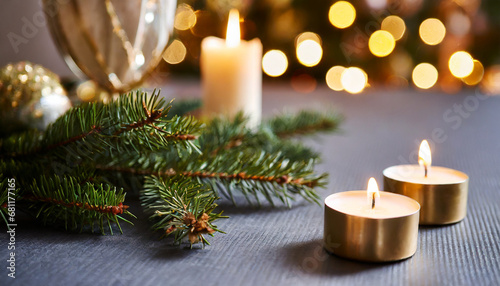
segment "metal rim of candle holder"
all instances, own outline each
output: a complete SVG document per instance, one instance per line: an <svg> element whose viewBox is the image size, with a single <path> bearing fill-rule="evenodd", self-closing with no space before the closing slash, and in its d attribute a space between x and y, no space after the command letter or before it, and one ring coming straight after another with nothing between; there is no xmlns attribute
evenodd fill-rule
<svg viewBox="0 0 500 286"><path fill-rule="evenodd" d="M465 219L467 208L468 186L469 178L466 173L454 170L464 176L464 180L456 183L446 184L422 184L402 181L389 177L387 170L393 167L389 167L383 171L384 183L384 190L390 192L406 196L415 200L421 205L420 216L420 225L444 225L457 223Z"/></svg>
<svg viewBox="0 0 500 286"><path fill-rule="evenodd" d="M325 199L324 226L324 247L327 252L344 258L366 262L389 262L403 260L409 258L415 254L417 247L418 238L419 216L420 207L418 202L414 201L418 206L418 210L410 214L399 217L379 219L345 214L328 206L326 202L333 194Z"/></svg>

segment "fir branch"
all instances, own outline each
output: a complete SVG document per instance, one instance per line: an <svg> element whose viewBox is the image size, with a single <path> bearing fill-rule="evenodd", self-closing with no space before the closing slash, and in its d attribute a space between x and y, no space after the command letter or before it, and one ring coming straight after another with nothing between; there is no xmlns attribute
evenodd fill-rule
<svg viewBox="0 0 500 286"><path fill-rule="evenodd" d="M336 130L343 119L337 112L325 112L323 113L315 111L302 111L295 115L289 113L285 113L279 116L273 118L264 123L264 127L270 128L275 135L282 138L288 138L297 135L305 135L315 133L321 131L332 131Z"/></svg>
<svg viewBox="0 0 500 286"><path fill-rule="evenodd" d="M130 157L117 157L106 165L96 165L97 170L104 171L101 175L110 178L115 177L117 172L141 176L148 175L156 175L164 177L180 176L194 178L201 183L205 184L235 202L234 194L235 190L244 195L251 204L260 204L259 194L263 195L269 203L274 204L273 198L277 198L290 207L290 200L294 200L296 196L301 196L310 202L318 202L319 198L313 188L318 187L324 187L326 174L316 175L313 170L314 159L299 161L294 162L282 157L280 153L270 154L264 151L257 151L252 148L243 150L231 149L215 157L207 157L202 154L193 154L187 157L180 158L173 152L155 153L155 156L147 156L140 160ZM220 188L219 184L225 187Z"/></svg>
<svg viewBox="0 0 500 286"><path fill-rule="evenodd" d="M266 176L248 175L243 172L233 174L229 174L226 172L208 172L194 171L178 172L171 168L163 171L156 171L144 169L138 169L130 167L107 166L97 165L96 169L104 171L110 171L123 173L127 173L135 175L142 175L147 176L152 175L164 177L170 177L177 176L201 179L210 178L215 178L223 180L242 180L268 182L275 183L279 185L289 184L299 186L306 186L310 188L313 188L320 185L320 180L306 180L303 178L297 178L295 179L287 175L283 175L279 177L271 176Z"/></svg>
<svg viewBox="0 0 500 286"><path fill-rule="evenodd" d="M204 245L209 243L203 235L208 234L213 235L216 231L221 232L213 223L216 219L225 218L222 214L213 212L216 207L215 200L219 198L215 196L214 192L191 180L180 177L176 177L165 179L152 176L146 178L144 188L141 192L141 202L144 209L154 223L152 229L164 232L163 236L174 235L174 243L179 244L187 237L191 245L200 242Z"/></svg>
<svg viewBox="0 0 500 286"><path fill-rule="evenodd" d="M120 178L136 178L144 208L154 222L153 228L174 236L176 244L187 237L190 243L208 243L204 236L219 230L211 223L223 215L214 213L216 194L221 194L235 202L235 194L242 194L251 204L258 203L264 198L273 205L277 198L290 207L290 201L300 196L311 202L318 202L319 198L314 188L325 186L326 174L316 174L313 169L318 154L297 142L282 139L289 136L335 130L341 118L335 114L323 114L316 112L302 112L297 115L286 115L270 120L258 129L246 128L247 119L241 113L232 120L220 118L211 121L205 126L190 116L176 116L171 113L184 114L189 106L184 106L173 113L173 107L155 92L151 96L138 92L125 95L108 104L92 103L73 108L48 127L45 133L32 131L0 140L0 173L22 179L18 199L47 224L63 223L67 229L79 229L99 227L102 234L106 223L111 233L113 223L118 226L123 214L131 215L123 204L125 194L110 183ZM0 202L5 194L0 191ZM33 174L39 175L39 179L33 179Z"/></svg>
<svg viewBox="0 0 500 286"><path fill-rule="evenodd" d="M207 125L199 139L200 147L203 153L207 155L213 156L217 155L221 151L226 150L241 145L242 140L243 140L251 135L251 131L245 126L249 119L240 112L231 120L221 117L217 117L211 120Z"/></svg>
<svg viewBox="0 0 500 286"><path fill-rule="evenodd" d="M123 204L125 197L123 191L109 185L99 184L93 184L89 182L82 183L81 178L70 176L58 177L60 176L42 176L31 184L29 195L25 195L22 199L29 204L29 209L35 212L37 218L41 218L45 224L54 224L63 223L66 229L83 231L85 225L89 226L91 231L94 232L94 227L98 226L102 234L105 234L104 223L108 226L110 233L113 235L112 224L116 224L122 234L122 232L119 220L131 223L120 215L125 214L134 217Z"/></svg>
<svg viewBox="0 0 500 286"><path fill-rule="evenodd" d="M39 144L41 140L42 133L36 129L31 129L24 132L17 134L15 134L5 138L0 138L0 159L7 158L25 157L29 158L32 153L39 148Z"/></svg>
<svg viewBox="0 0 500 286"><path fill-rule="evenodd" d="M306 161L319 158L319 154L310 148L303 145L299 142L295 142L288 140L284 140L275 135L270 128L264 127L254 130L245 127L249 119L239 112L231 121L224 118L216 118L207 124L199 139L200 143L200 147L205 156L215 156L221 152L225 152L230 149L236 148L243 151L249 148L253 148L257 150L263 150L271 154L275 154L279 153L282 159L286 158L292 161Z"/></svg>
<svg viewBox="0 0 500 286"><path fill-rule="evenodd" d="M29 195L22 197L23 200L27 200L33 202L43 202L58 205L62 207L68 208L72 208L74 207L90 211L95 211L104 214L116 214L114 215L122 214L130 207L120 202L117 206L110 206L106 205L102 206L96 205L91 205L87 203L84 204L79 202L66 202L62 200L58 200L54 198L48 198L38 197ZM85 183L80 183L81 185Z"/></svg>
<svg viewBox="0 0 500 286"><path fill-rule="evenodd" d="M52 124L47 129L42 135L33 131L18 135L12 136L0 143L0 153L2 158L10 158L26 160L31 160L33 156L58 155L63 158L73 157L77 159L82 158L93 160L103 152L141 152L137 146L151 150L155 150L168 147L172 144L182 146L190 150L198 150L197 146L190 141L196 139L196 135L203 125L190 117L177 117L167 120L166 116L171 107L155 91L151 97L144 93L138 92L124 95L109 104L95 103L88 103L71 109Z"/></svg>
<svg viewBox="0 0 500 286"><path fill-rule="evenodd" d="M89 136L97 133L96 130L102 130L103 123L102 122L104 105L99 103L93 103L71 109L49 126L46 131L42 134L35 131L29 131L19 135L14 135L4 140L1 151L3 158L9 158L30 160L32 157L43 155L59 147L66 147L69 145L76 145L75 143L85 142L87 147L93 146L97 147L100 142L96 141L97 136Z"/></svg>

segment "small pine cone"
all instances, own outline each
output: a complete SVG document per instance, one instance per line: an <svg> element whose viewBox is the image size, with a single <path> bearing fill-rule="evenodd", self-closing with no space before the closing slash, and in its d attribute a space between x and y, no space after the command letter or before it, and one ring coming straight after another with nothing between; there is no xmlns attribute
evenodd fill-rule
<svg viewBox="0 0 500 286"><path fill-rule="evenodd" d="M204 213L200 216L199 220L203 221L208 222L209 216L205 213Z"/></svg>
<svg viewBox="0 0 500 286"><path fill-rule="evenodd" d="M188 235L189 240L191 244L193 244L199 241L199 234L195 232L192 231L195 229L191 229L191 230Z"/></svg>
<svg viewBox="0 0 500 286"><path fill-rule="evenodd" d="M186 226L194 225L196 223L196 219L194 215L192 213L188 213L188 214L184 216L183 221Z"/></svg>

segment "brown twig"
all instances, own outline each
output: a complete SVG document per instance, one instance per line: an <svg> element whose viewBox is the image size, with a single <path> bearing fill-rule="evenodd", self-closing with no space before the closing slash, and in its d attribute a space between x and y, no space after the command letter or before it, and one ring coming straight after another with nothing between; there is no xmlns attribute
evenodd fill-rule
<svg viewBox="0 0 500 286"><path fill-rule="evenodd" d="M112 167L97 165L96 169L107 171L111 171L134 174L141 175L173 176L179 174L183 176L195 178L217 178L225 180L234 180L232 179L257 181L268 182L274 182L280 185L287 184L307 186L312 188L317 186L317 181L307 181L302 178L297 178L295 179L287 175L277 177L275 176L264 176L248 175L243 172L232 174L212 172L208 172L194 171L196 172L187 171L179 173L172 168L164 171L153 171L145 169L141 169L117 167Z"/></svg>
<svg viewBox="0 0 500 286"><path fill-rule="evenodd" d="M52 144L44 148L42 152L46 152L58 147L64 146L77 141L81 140L94 133L100 133L101 131L101 127L97 127L94 125L90 131L86 133L83 133L79 135L72 137L64 141ZM35 149L34 153L38 153Z"/></svg>
<svg viewBox="0 0 500 286"><path fill-rule="evenodd" d="M156 122L156 120L162 117L162 115L163 109L150 111L151 110L148 110L146 105L144 101L142 103L145 111L147 115L146 119L140 120L140 121L129 124L125 124L121 126L122 127L113 134L116 136L122 134L122 133L130 131L130 130L140 128L146 125L149 125Z"/></svg>
<svg viewBox="0 0 500 286"><path fill-rule="evenodd" d="M125 210L130 207L121 203L116 206L99 206L91 205L87 203L71 202L68 203L63 201L52 198L47 198L32 196L26 196L22 198L30 201L50 203L69 208L76 207L87 210L94 211L105 214L109 214L110 213L114 215L123 214Z"/></svg>
<svg viewBox="0 0 500 286"><path fill-rule="evenodd" d="M75 142L83 139L95 133L99 133L101 132L101 128L100 126L96 126L94 125L90 131L74 136L68 139L61 142L54 143L45 147L41 148L38 148L25 153L13 153L5 155L4 157L13 158L25 157L29 156L42 154L50 151L58 147L61 147Z"/></svg>
<svg viewBox="0 0 500 286"><path fill-rule="evenodd" d="M186 141L191 140L195 140L199 137L194 135L188 134L170 134L163 136L163 137L168 140L184 140Z"/></svg>

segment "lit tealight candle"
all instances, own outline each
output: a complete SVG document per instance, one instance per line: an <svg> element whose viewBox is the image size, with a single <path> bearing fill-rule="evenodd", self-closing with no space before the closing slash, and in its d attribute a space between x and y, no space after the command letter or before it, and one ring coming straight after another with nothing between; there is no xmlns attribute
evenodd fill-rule
<svg viewBox="0 0 500 286"><path fill-rule="evenodd" d="M452 169L441 167L431 166L432 160L430 148L427 141L423 140L420 146L419 153L419 165L402 165L389 167L383 171L384 179L384 190L404 195L412 198L419 202L422 208L420 212L420 224L425 225L437 225L455 223L460 221L465 217L467 204L468 184L469 178L465 173Z"/></svg>
<svg viewBox="0 0 500 286"><path fill-rule="evenodd" d="M248 41L240 40L239 13L234 8L229 15L226 38L208 37L202 40L200 65L202 74L203 102L203 116L224 115L232 117L239 111L243 111L245 115L249 117L249 126L255 126L260 123L261 115L262 87L262 71L261 67L262 55L262 44L258 38Z"/></svg>
<svg viewBox="0 0 500 286"><path fill-rule="evenodd" d="M402 260L411 257L417 249L419 214L420 206L416 201L408 197L388 192L379 192L377 184L374 178L370 178L367 190L348 191L330 195L325 199L324 246L327 251L336 255L350 259L374 262L382 262Z"/></svg>

